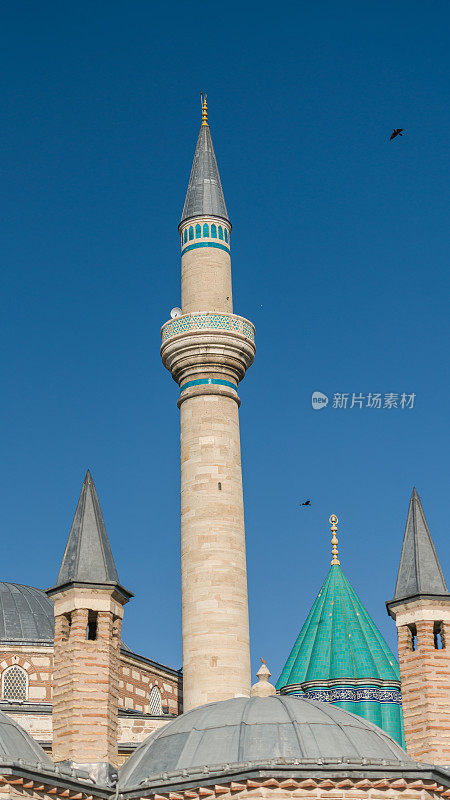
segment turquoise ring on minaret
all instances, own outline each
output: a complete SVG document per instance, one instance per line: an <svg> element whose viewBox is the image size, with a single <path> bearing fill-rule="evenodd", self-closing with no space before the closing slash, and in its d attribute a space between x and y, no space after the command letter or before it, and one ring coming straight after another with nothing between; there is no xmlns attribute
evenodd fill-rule
<svg viewBox="0 0 450 800"><path fill-rule="evenodd" d="M181 256L192 250L203 248L214 248L222 250L230 254L231 223L227 222L222 218L208 217L204 216L201 218L194 218L186 221L180 225L181 251Z"/></svg>

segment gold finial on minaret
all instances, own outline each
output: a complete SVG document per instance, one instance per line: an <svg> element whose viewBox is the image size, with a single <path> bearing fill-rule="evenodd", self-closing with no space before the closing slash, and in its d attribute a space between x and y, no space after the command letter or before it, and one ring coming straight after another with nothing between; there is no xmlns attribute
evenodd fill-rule
<svg viewBox="0 0 450 800"><path fill-rule="evenodd" d="M207 94L202 91L201 91L202 113L202 125L208 125L208 121L207 100Z"/></svg>
<svg viewBox="0 0 450 800"><path fill-rule="evenodd" d="M329 519L331 527L332 537L331 544L332 542L332 556L331 565L340 565L340 562L338 558L338 540L336 535L338 519L336 515L332 514Z"/></svg>

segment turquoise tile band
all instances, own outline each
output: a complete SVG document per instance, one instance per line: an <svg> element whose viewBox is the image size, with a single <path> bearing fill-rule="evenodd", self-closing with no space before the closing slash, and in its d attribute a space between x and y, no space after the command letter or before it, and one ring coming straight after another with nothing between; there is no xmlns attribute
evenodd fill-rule
<svg viewBox="0 0 450 800"><path fill-rule="evenodd" d="M374 686L357 687L349 687L345 686L329 688L325 687L312 690L306 690L303 695L309 698L326 702L346 701L357 702L393 703L401 705L402 702L400 690L393 687L386 688Z"/></svg>
<svg viewBox="0 0 450 800"><path fill-rule="evenodd" d="M184 384L180 387L180 391L182 391L193 386L202 385L209 385L213 384L226 386L235 390L236 392L237 388L234 383L225 380L208 378L209 379L198 379L188 382Z"/></svg>
<svg viewBox="0 0 450 800"><path fill-rule="evenodd" d="M255 330L253 324L246 319L232 314L204 313L196 313L186 315L170 320L164 324L161 330L161 335L163 343L169 338L178 334L190 331L198 331L211 329L219 331L226 330L243 334L247 338L254 342L255 336Z"/></svg>
<svg viewBox="0 0 450 800"><path fill-rule="evenodd" d="M216 242L199 242L197 243L191 244L183 248L181 252L182 256L189 251L199 248L212 248L221 249L225 251L229 254L230 252L230 248L223 244Z"/></svg>

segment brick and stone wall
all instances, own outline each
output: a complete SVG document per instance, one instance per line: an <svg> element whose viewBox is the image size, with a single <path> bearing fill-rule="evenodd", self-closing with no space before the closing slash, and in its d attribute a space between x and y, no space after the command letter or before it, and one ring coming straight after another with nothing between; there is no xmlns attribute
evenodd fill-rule
<svg viewBox="0 0 450 800"><path fill-rule="evenodd" d="M153 687L157 687L160 694L163 713L175 715L181 712L181 676L174 677L171 673L156 665L151 665L140 662L131 656L126 656L122 654L119 681L119 707L134 710L145 713L152 713L149 706L150 694Z"/></svg>
<svg viewBox="0 0 450 800"><path fill-rule="evenodd" d="M146 739L152 732L182 711L182 678L178 672L138 655L122 651L119 660L118 687L119 696L118 700L119 708L130 714L118 718L119 766L123 763L135 746ZM27 673L27 699L23 702L1 702L1 709L9 714L51 754L53 737L52 716L53 686L53 647L33 645L0 645L0 678L9 667L17 665ZM150 692L154 686L159 687L162 715L158 717L149 713ZM39 710L33 711L33 705Z"/></svg>
<svg viewBox="0 0 450 800"><path fill-rule="evenodd" d="M155 685L159 688L163 707L168 707L168 714L172 715L181 713L182 693L182 678L177 672L156 663L150 664L130 653L126 655L120 654L119 679L119 707L148 713L150 691ZM53 663L53 647L23 646L0 646L0 677L7 668L13 665L17 665L24 669L27 674L28 686L27 701L41 703L52 703Z"/></svg>
<svg viewBox="0 0 450 800"><path fill-rule="evenodd" d="M97 597L87 598L83 599L88 608L73 608L70 613L70 622L66 613L58 613L59 597L55 601L55 637L53 703L53 756L56 761L72 760L78 762L104 762L115 764L117 760L118 722L118 680L121 619L111 610L99 610L96 614L97 634L95 640L89 640L86 635L89 619L89 607L94 608ZM97 592L101 599L107 592ZM61 605L65 598L63 592Z"/></svg>
<svg viewBox="0 0 450 800"><path fill-rule="evenodd" d="M396 615L396 622L398 630L398 643L406 748L410 756L420 761L442 764L450 764L450 603L417 599L398 609ZM439 630L440 642L434 637Z"/></svg>

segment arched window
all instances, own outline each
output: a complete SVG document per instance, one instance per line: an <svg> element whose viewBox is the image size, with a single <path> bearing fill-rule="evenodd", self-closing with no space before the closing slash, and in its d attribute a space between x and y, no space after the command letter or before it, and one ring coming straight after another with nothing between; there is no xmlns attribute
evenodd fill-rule
<svg viewBox="0 0 450 800"><path fill-rule="evenodd" d="M27 700L28 694L28 676L25 670L21 667L15 665L5 669L2 674L2 697L3 699L12 701L17 700L23 701Z"/></svg>
<svg viewBox="0 0 450 800"><path fill-rule="evenodd" d="M212 225L211 226L211 237L213 238L217 238L217 228L215 224L214 224Z"/></svg>
<svg viewBox="0 0 450 800"><path fill-rule="evenodd" d="M228 232L226 228L224 230L225 242L229 243L228 242Z"/></svg>
<svg viewBox="0 0 450 800"><path fill-rule="evenodd" d="M445 649L446 646L444 625L442 621L434 621L434 645L435 649Z"/></svg>
<svg viewBox="0 0 450 800"><path fill-rule="evenodd" d="M194 237L194 230L193 226L190 226L189 229L189 240L192 240Z"/></svg>
<svg viewBox="0 0 450 800"><path fill-rule="evenodd" d="M160 691L158 687L154 686L150 691L149 700L149 713L152 715L162 715L162 700Z"/></svg>
<svg viewBox="0 0 450 800"><path fill-rule="evenodd" d="M187 241L188 234L187 229L187 227L184 231L184 243L188 242Z"/></svg>
<svg viewBox="0 0 450 800"><path fill-rule="evenodd" d="M417 650L417 629L415 624L414 623L407 626L409 630L409 649L413 651Z"/></svg>
<svg viewBox="0 0 450 800"><path fill-rule="evenodd" d="M203 237L209 237L209 225L205 223L203 226Z"/></svg>
<svg viewBox="0 0 450 800"><path fill-rule="evenodd" d="M201 226L200 224L196 224L195 229L195 238L200 238L201 236Z"/></svg>
<svg viewBox="0 0 450 800"><path fill-rule="evenodd" d="M219 239L223 240L223 230L222 226L218 226L218 235Z"/></svg>

